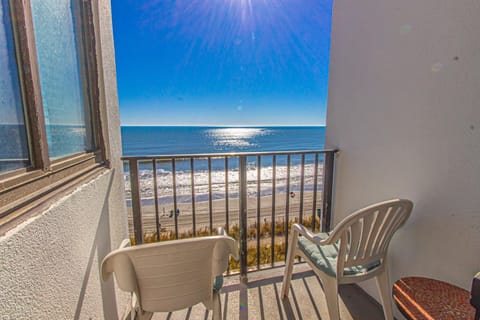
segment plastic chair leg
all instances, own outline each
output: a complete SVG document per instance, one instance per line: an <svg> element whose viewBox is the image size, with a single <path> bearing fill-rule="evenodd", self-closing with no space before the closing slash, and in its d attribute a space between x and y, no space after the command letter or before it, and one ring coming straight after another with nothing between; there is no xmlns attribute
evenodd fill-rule
<svg viewBox="0 0 480 320"><path fill-rule="evenodd" d="M153 313L149 312L145 312L141 313L138 313L136 319L141 320L149 320L153 317Z"/></svg>
<svg viewBox="0 0 480 320"><path fill-rule="evenodd" d="M338 297L338 284L336 279L328 276L323 276L325 277L321 277L321 282L322 282L328 309L330 320L340 320L339 308Z"/></svg>
<svg viewBox="0 0 480 320"><path fill-rule="evenodd" d="M221 307L220 294L218 293L214 293L213 300L213 315L212 320L221 320L222 318Z"/></svg>
<svg viewBox="0 0 480 320"><path fill-rule="evenodd" d="M281 293L281 298L284 298L288 296L291 280L293 269L295 255L296 247L296 243L298 235L294 232L292 232L292 235L290 239L289 244L284 274Z"/></svg>
<svg viewBox="0 0 480 320"><path fill-rule="evenodd" d="M392 301L391 296L391 290L389 276L387 268L381 273L376 276L376 281L377 285L380 295L384 312L384 316L386 320L394 320L393 313Z"/></svg>

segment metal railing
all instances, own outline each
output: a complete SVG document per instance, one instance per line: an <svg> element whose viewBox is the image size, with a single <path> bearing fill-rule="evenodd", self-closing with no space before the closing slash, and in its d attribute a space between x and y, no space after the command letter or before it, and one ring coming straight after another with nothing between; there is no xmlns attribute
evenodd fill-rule
<svg viewBox="0 0 480 320"><path fill-rule="evenodd" d="M315 231L329 231L331 222L331 208L335 150L310 150L251 153L208 154L145 156L123 156L127 197L127 205L130 215L130 231L135 244L214 234L217 227L223 227L228 233L239 241L240 249L240 261L234 269L238 268L242 279L246 280L247 272L273 267L285 259L291 223L300 222Z"/></svg>

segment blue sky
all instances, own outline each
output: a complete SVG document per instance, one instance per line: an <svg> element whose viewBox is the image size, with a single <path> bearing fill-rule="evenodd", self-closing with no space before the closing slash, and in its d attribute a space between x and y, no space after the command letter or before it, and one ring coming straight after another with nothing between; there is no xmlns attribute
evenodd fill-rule
<svg viewBox="0 0 480 320"><path fill-rule="evenodd" d="M332 0L153 0L149 1L127 0L114 0L112 4L120 109L122 125L212 125L222 126L303 125L321 125L325 124Z"/></svg>

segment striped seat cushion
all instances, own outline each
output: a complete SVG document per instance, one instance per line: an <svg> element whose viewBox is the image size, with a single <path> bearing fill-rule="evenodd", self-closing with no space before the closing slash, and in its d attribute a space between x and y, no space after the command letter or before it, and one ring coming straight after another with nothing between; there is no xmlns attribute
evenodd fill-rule
<svg viewBox="0 0 480 320"><path fill-rule="evenodd" d="M321 270L329 276L336 277L337 264L338 248L338 244L319 246L302 236L300 236L297 243L300 250ZM361 274L371 270L379 266L381 261L376 261L367 265L360 265L344 269L344 275L352 275ZM315 235L323 240L327 238L329 234L327 233L319 233Z"/></svg>

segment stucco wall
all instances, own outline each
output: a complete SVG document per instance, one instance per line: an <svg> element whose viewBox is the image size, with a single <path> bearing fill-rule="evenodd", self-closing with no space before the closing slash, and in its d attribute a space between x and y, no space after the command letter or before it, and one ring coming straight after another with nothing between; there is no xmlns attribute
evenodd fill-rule
<svg viewBox="0 0 480 320"><path fill-rule="evenodd" d="M99 269L101 261L108 252L118 247L122 239L128 237L122 170L120 159L121 152L120 129L110 8L110 1L102 0L98 5L100 21L103 73L105 81L105 98L103 102L107 107L107 129L109 137L109 147L112 160L112 168L78 187L42 213L23 223L0 238L0 319L116 319L124 313L128 298L126 294L116 291L112 280L106 283L101 282Z"/></svg>
<svg viewBox="0 0 480 320"><path fill-rule="evenodd" d="M350 212L371 203L395 197L413 199L415 206L412 217L404 228L394 237L391 248L391 278L394 280L407 275L421 275L445 280L465 288L469 288L473 274L480 269L480 21L480 2L469 0L409 0L395 1L373 0L336 0L334 4L326 144L341 150L337 161L334 202L334 221L337 222ZM364 287L377 298L374 281Z"/></svg>

